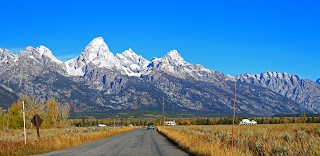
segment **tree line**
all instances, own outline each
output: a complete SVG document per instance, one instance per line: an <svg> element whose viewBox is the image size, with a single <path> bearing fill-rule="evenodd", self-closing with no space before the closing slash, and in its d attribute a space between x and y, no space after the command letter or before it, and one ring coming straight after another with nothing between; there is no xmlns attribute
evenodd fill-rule
<svg viewBox="0 0 320 156"><path fill-rule="evenodd" d="M104 124L108 126L113 126L114 124L117 126L125 126L129 124L131 124L135 126L145 126L149 123L153 123L157 126L161 125L162 123L161 119L154 119L132 118L116 118L115 121L111 118L99 119L82 117L82 119L74 119L70 120L70 124L76 127L81 127L96 126L99 124ZM306 114L303 114L299 117L253 117L249 119L254 120L258 122L258 124L279 124L302 123L320 123L320 117L307 117ZM229 125L233 123L233 121L232 117L223 117L221 118L167 118L166 121L175 121L179 125ZM246 118L248 117L238 117L236 118L235 119L235 124L239 124L242 119Z"/></svg>
<svg viewBox="0 0 320 156"><path fill-rule="evenodd" d="M68 123L67 119L69 115L70 110L70 106L67 104L60 105L53 99L49 99L45 102L42 101L34 97L24 96L19 98L17 102L13 103L9 109L5 111L3 108L0 108L0 127L2 130L7 128L14 129L19 129L23 128L23 113L22 106L24 101L25 108L26 128L32 128L33 126L31 120L33 119L34 115L38 114L43 120L43 122L40 128L53 128L57 127L58 128L67 127Z"/></svg>
<svg viewBox="0 0 320 156"><path fill-rule="evenodd" d="M258 124L281 124L300 123L320 123L320 117L307 117L306 114L303 114L299 117L254 117L249 119L257 121ZM177 119L175 120L178 125L226 125L231 124L233 123L233 119L230 117L224 117L222 118L206 118L186 119ZM235 119L235 124L239 124L242 119L247 118L245 117L238 117L236 118Z"/></svg>
<svg viewBox="0 0 320 156"><path fill-rule="evenodd" d="M70 126L80 127L95 126L99 124L105 124L112 127L115 123L116 126L124 126L130 124L137 126L144 126L149 123L153 123L158 126L162 124L162 121L159 119L148 119L148 120L141 118L116 118L115 122L113 118L99 119L92 118L87 120L84 116L82 119L78 119L68 120L69 115L70 111L70 105L68 104L59 105L54 99L49 99L44 102L34 97L24 96L20 97L18 101L12 104L10 108L6 111L0 107L0 130L7 129L7 128L14 129L19 129L23 128L22 103L24 100L25 108L26 124L26 128L33 128L31 121L34 115L37 114L43 119L43 124L42 122L41 128L63 128L72 125ZM259 125L260 124L277 124L300 123L320 123L320 117L309 117L305 114L303 114L299 117L254 117L250 119L257 121ZM233 121L231 117L224 117L222 118L194 118L166 119L166 121L170 120L175 120L178 125L223 125L232 124ZM238 117L235 120L235 124L241 123L239 122L246 117Z"/></svg>

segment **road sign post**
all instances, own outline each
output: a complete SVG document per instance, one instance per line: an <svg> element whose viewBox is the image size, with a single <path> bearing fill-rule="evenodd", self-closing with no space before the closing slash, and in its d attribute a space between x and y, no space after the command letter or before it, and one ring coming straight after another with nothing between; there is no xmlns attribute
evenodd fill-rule
<svg viewBox="0 0 320 156"><path fill-rule="evenodd" d="M40 137L40 135L39 128L43 121L43 120L40 116L36 114L36 116L35 114L31 121L36 127L37 131L37 135L39 139Z"/></svg>

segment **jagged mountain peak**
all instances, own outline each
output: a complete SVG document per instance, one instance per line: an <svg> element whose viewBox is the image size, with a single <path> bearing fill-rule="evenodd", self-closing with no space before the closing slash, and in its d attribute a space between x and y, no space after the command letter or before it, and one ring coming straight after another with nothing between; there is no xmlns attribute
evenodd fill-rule
<svg viewBox="0 0 320 156"><path fill-rule="evenodd" d="M20 52L19 55L27 55L38 54L42 56L42 55L44 52L45 50L46 52L46 48L44 48L44 46L40 48L40 46L37 48L35 48L31 46L28 46ZM41 52L39 51L41 48ZM49 49L50 53L51 53L51 52Z"/></svg>
<svg viewBox="0 0 320 156"><path fill-rule="evenodd" d="M212 70L206 68L201 65L197 64L193 64L186 62L182 56L181 56L177 50L171 50L171 51L167 53L164 57L160 58L153 58L151 62L148 66L150 70L150 74L153 74L158 71L171 75L178 78L191 80L210 82L215 82L219 83L220 81L215 78L216 74L216 72Z"/></svg>
<svg viewBox="0 0 320 156"><path fill-rule="evenodd" d="M140 56L134 52L131 48L130 48L126 50L120 54L117 54L117 56L121 56L119 55L130 57L135 57Z"/></svg>
<svg viewBox="0 0 320 156"><path fill-rule="evenodd" d="M129 49L120 54L117 54L116 57L117 59L120 63L122 67L123 72L121 73L124 73L129 76L141 77L141 74L145 74L147 72L150 61L149 61L141 56L141 55L136 54L130 47Z"/></svg>
<svg viewBox="0 0 320 156"><path fill-rule="evenodd" d="M0 47L0 63L6 62L4 63L9 64L13 64L11 63L16 62L18 57L16 57L18 56L12 53L10 53L10 51L6 49L1 49Z"/></svg>
<svg viewBox="0 0 320 156"><path fill-rule="evenodd" d="M42 45L36 48L36 50L42 55L49 56L47 57L55 58L55 57L50 49Z"/></svg>
<svg viewBox="0 0 320 156"><path fill-rule="evenodd" d="M120 61L124 59L122 58L125 58L130 61L135 63L140 64L142 62L148 62L149 64L149 61L140 55L136 54L130 47L129 49L124 51L123 53L119 54L116 55L116 56Z"/></svg>
<svg viewBox="0 0 320 156"><path fill-rule="evenodd" d="M242 75L238 75L234 77L237 77L239 79L250 78L254 78L258 80L265 79L279 78L282 79L289 79L293 78L295 79L299 79L301 78L296 75L289 74L285 72L284 73L280 72L262 72L264 73L256 74L247 74L249 73Z"/></svg>
<svg viewBox="0 0 320 156"><path fill-rule="evenodd" d="M102 37L97 37L92 40L85 48L83 52L78 57L65 62L65 66L67 73L71 76L81 76L85 74L85 67L91 63L93 65L100 68L111 69L116 68L120 68L120 63L109 49L107 45Z"/></svg>
<svg viewBox="0 0 320 156"><path fill-rule="evenodd" d="M185 62L183 58L179 53L177 50L172 50L168 52L163 58L164 60L168 60L170 62L174 62L180 64L184 64Z"/></svg>
<svg viewBox="0 0 320 156"><path fill-rule="evenodd" d="M89 44L89 45L94 46L100 47L98 46L106 45L106 43L104 41L103 37L99 36L101 37L97 37L92 40Z"/></svg>
<svg viewBox="0 0 320 156"><path fill-rule="evenodd" d="M41 53L39 54L52 55L53 55L50 49L42 45L38 47L35 49L39 52Z"/></svg>
<svg viewBox="0 0 320 156"><path fill-rule="evenodd" d="M53 54L50 49L42 45L40 46L35 48L31 46L26 47L25 49L20 52L19 57L20 58L22 57L26 57L30 59L36 59L38 60L43 58L44 56L50 58L50 60L59 64L62 64L63 62L57 59Z"/></svg>
<svg viewBox="0 0 320 156"><path fill-rule="evenodd" d="M178 52L177 50L170 50L166 55L161 58L154 57L149 65L149 66L150 69L154 69L156 67L161 69L166 72L175 73L174 68L176 66L185 66L189 64L182 58L182 57ZM168 70L169 69L171 70Z"/></svg>
<svg viewBox="0 0 320 156"><path fill-rule="evenodd" d="M240 80L250 79L263 80L278 79L287 81L291 81L304 80L297 75L291 74L289 74L285 72L262 72L264 73L256 74L249 74L237 75L234 77Z"/></svg>
<svg viewBox="0 0 320 156"><path fill-rule="evenodd" d="M262 75L267 75L271 77L283 77L287 76L291 77L294 76L285 72L284 73L278 72L264 72L266 73L262 73Z"/></svg>
<svg viewBox="0 0 320 156"><path fill-rule="evenodd" d="M9 50L8 49L4 49L0 48L0 53L9 52Z"/></svg>
<svg viewBox="0 0 320 156"><path fill-rule="evenodd" d="M98 37L94 39L85 47L85 48L80 57L86 61L87 62L91 62L95 64L99 64L100 67L104 66L109 63L115 63L115 58L114 54L110 51L107 45L102 37Z"/></svg>
<svg viewBox="0 0 320 156"><path fill-rule="evenodd" d="M39 53L48 57L55 62L59 64L62 64L63 62L59 60L55 57L50 49L42 45L36 48L36 49Z"/></svg>
<svg viewBox="0 0 320 156"><path fill-rule="evenodd" d="M10 52L8 49L1 49L0 47L0 59L2 59L7 56L10 55L15 55L11 53Z"/></svg>
<svg viewBox="0 0 320 156"><path fill-rule="evenodd" d="M103 38L101 37L96 37L98 38L94 38L86 47L84 51L86 53L93 53L97 54L98 57L100 55L98 54L111 53L113 55L110 51L107 44L105 42Z"/></svg>

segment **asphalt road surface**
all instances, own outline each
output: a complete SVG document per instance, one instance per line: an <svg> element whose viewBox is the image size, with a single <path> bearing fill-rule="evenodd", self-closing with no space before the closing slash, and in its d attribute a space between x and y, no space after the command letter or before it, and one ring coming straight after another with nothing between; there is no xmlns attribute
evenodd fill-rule
<svg viewBox="0 0 320 156"><path fill-rule="evenodd" d="M112 137L110 137L93 142L85 144L72 148L65 150L56 151L49 153L43 154L40 156L104 156L102 155L111 156L154 156L158 155L169 156L185 156L190 154L183 151L168 141L168 140L155 130L144 128L139 129L117 135Z"/></svg>

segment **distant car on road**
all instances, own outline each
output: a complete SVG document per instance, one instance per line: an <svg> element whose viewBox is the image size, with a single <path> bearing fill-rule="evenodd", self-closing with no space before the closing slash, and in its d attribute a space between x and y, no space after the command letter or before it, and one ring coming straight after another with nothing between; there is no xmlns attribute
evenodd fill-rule
<svg viewBox="0 0 320 156"><path fill-rule="evenodd" d="M147 126L147 129L153 129L154 131L154 124L153 123L149 123Z"/></svg>

